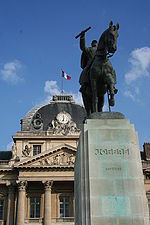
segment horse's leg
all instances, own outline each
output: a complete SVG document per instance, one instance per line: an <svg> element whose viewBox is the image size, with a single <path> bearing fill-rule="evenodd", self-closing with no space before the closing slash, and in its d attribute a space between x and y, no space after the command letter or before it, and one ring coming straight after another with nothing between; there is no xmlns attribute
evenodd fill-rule
<svg viewBox="0 0 150 225"><path fill-rule="evenodd" d="M87 97L87 94L86 96L83 92L82 95L82 97L85 108L87 115L88 117L90 114L90 109Z"/></svg>
<svg viewBox="0 0 150 225"><path fill-rule="evenodd" d="M94 112L98 112L98 103L97 90L96 79L91 79L91 83L92 93L92 111Z"/></svg>
<svg viewBox="0 0 150 225"><path fill-rule="evenodd" d="M101 112L102 112L102 111L104 104L104 95L100 95L102 96L99 96L98 101L98 111Z"/></svg>
<svg viewBox="0 0 150 225"><path fill-rule="evenodd" d="M108 85L108 87L110 94L109 104L110 106L114 106L115 105L114 92L114 87L113 83L112 83Z"/></svg>
<svg viewBox="0 0 150 225"><path fill-rule="evenodd" d="M110 106L114 106L115 104L114 94L111 94L110 97L109 102Z"/></svg>
<svg viewBox="0 0 150 225"><path fill-rule="evenodd" d="M87 117L90 115L91 111L91 105L90 94L90 92L88 96L88 89L87 91L88 87L88 84L84 83L83 83L80 89L81 94L82 92L82 97L86 112L87 113Z"/></svg>
<svg viewBox="0 0 150 225"><path fill-rule="evenodd" d="M105 77L105 83L107 84L109 92L110 92L110 97L109 102L110 106L114 106L115 105L114 94L115 85L114 80L112 76L112 74L106 74Z"/></svg>

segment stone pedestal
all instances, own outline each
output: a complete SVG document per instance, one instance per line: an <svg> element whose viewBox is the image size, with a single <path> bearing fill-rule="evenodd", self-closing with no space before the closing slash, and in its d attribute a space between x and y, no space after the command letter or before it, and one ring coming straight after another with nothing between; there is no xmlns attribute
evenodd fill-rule
<svg viewBox="0 0 150 225"><path fill-rule="evenodd" d="M76 158L75 167L75 224L78 225L149 225L149 217L147 201L145 191L140 152L137 133L135 132L134 127L124 117L121 113L99 113L91 115L91 119L87 119L80 137L79 145Z"/></svg>

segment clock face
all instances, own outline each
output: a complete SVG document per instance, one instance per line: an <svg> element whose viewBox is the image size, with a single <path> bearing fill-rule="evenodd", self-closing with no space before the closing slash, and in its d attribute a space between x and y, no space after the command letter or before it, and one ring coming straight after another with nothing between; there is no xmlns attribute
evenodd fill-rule
<svg viewBox="0 0 150 225"><path fill-rule="evenodd" d="M64 124L68 123L69 119L67 115L65 113L61 113L59 114L58 114L57 118L59 122Z"/></svg>

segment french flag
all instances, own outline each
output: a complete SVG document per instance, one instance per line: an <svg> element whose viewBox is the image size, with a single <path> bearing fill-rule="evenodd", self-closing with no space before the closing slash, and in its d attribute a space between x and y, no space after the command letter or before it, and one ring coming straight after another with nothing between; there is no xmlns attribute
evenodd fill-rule
<svg viewBox="0 0 150 225"><path fill-rule="evenodd" d="M72 79L71 78L71 76L67 75L62 69L62 77L63 77L68 80Z"/></svg>

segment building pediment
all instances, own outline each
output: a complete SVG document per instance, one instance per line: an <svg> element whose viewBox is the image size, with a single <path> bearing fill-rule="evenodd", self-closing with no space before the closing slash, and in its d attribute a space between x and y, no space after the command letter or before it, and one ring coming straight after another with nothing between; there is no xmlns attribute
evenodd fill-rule
<svg viewBox="0 0 150 225"><path fill-rule="evenodd" d="M27 159L23 160L19 162L14 165L15 168L41 168L54 167L52 168L59 167L74 167L75 157L76 152L76 148L73 147L69 145L63 144L46 151L34 156Z"/></svg>

